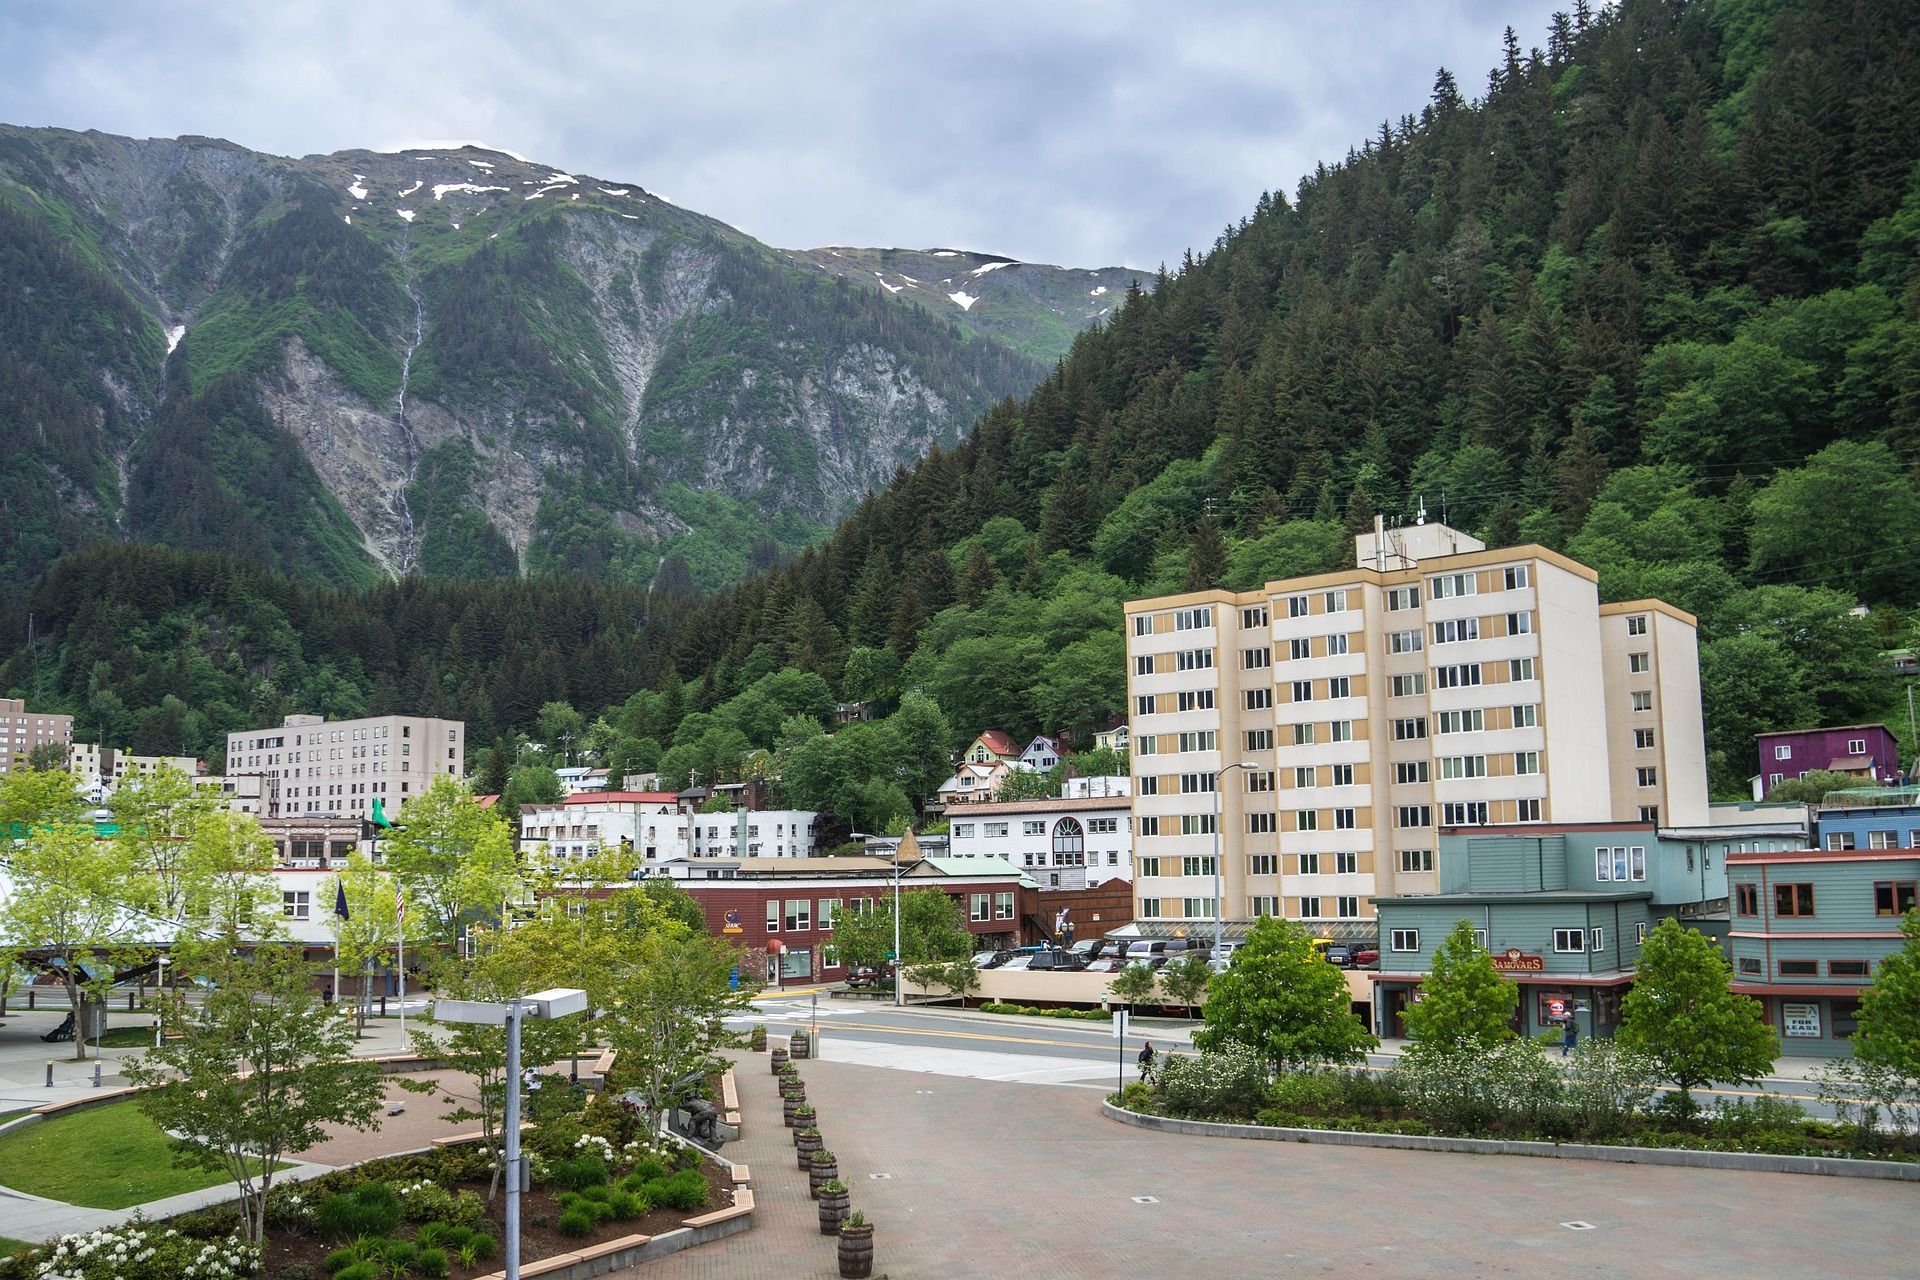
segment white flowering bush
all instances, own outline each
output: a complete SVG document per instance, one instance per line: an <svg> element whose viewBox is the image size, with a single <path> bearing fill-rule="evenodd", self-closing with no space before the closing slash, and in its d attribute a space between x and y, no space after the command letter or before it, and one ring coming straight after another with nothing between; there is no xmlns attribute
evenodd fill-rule
<svg viewBox="0 0 1920 1280"><path fill-rule="evenodd" d="M1588 1038L1575 1050L1565 1079L1564 1106L1570 1123L1582 1137L1597 1139L1616 1138L1627 1134L1657 1092L1658 1066L1649 1056L1626 1048L1611 1039Z"/></svg>
<svg viewBox="0 0 1920 1280"><path fill-rule="evenodd" d="M261 1264L258 1249L235 1235L209 1241L186 1236L173 1229L159 1229L137 1217L125 1225L62 1237L31 1260L37 1280L235 1280L255 1274Z"/></svg>
<svg viewBox="0 0 1920 1280"><path fill-rule="evenodd" d="M1465 1042L1443 1046L1415 1045L1403 1058L1399 1078L1419 1115L1438 1131L1469 1136L1495 1134L1544 1135L1563 1127L1565 1081L1537 1041L1517 1039L1486 1046Z"/></svg>
<svg viewBox="0 0 1920 1280"><path fill-rule="evenodd" d="M573 1143L574 1155L596 1155L609 1165L616 1163L614 1146L609 1139L594 1134L583 1134Z"/></svg>
<svg viewBox="0 0 1920 1280"><path fill-rule="evenodd" d="M1250 1115L1260 1104L1266 1080L1265 1065L1257 1053L1243 1045L1230 1042L1216 1050L1205 1051L1194 1057L1166 1054L1157 1069L1157 1088L1168 1110L1174 1114L1205 1117Z"/></svg>

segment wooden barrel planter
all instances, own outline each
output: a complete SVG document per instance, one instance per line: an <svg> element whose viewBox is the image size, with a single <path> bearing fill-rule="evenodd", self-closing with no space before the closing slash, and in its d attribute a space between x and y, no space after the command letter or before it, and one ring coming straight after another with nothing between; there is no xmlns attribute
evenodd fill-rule
<svg viewBox="0 0 1920 1280"><path fill-rule="evenodd" d="M788 1128L796 1128L796 1110L807 1105L803 1096L801 1097L783 1097L783 1121Z"/></svg>
<svg viewBox="0 0 1920 1280"><path fill-rule="evenodd" d="M805 1084L796 1077L792 1078L782 1077L779 1086L779 1092L783 1100L791 1098L796 1101L804 1102L806 1098Z"/></svg>
<svg viewBox="0 0 1920 1280"><path fill-rule="evenodd" d="M804 1171L810 1170L812 1156L823 1149L823 1140L816 1129L800 1131L796 1139L796 1160L797 1168Z"/></svg>
<svg viewBox="0 0 1920 1280"><path fill-rule="evenodd" d="M873 1249L872 1244L873 1227L857 1214L853 1214L840 1223L838 1251L839 1275L847 1280L863 1280L871 1275Z"/></svg>
<svg viewBox="0 0 1920 1280"><path fill-rule="evenodd" d="M766 1029L763 1024L756 1024L749 1033L749 1048L756 1052L765 1050L767 1041Z"/></svg>
<svg viewBox="0 0 1920 1280"><path fill-rule="evenodd" d="M850 1192L844 1183L836 1179L822 1186L817 1197L819 1229L822 1235L838 1235L840 1224L849 1212Z"/></svg>
<svg viewBox="0 0 1920 1280"><path fill-rule="evenodd" d="M831 1152L823 1150L812 1154L809 1165L809 1196L816 1200L820 1197L821 1189L827 1182L838 1180L837 1160Z"/></svg>
<svg viewBox="0 0 1920 1280"><path fill-rule="evenodd" d="M799 1102L784 1109L784 1122L789 1129L799 1130L815 1126L817 1112L806 1102Z"/></svg>
<svg viewBox="0 0 1920 1280"><path fill-rule="evenodd" d="M810 1059L811 1038L807 1031L802 1030L793 1032L790 1038L790 1050L791 1058L795 1060Z"/></svg>
<svg viewBox="0 0 1920 1280"><path fill-rule="evenodd" d="M789 1064L789 1054L786 1048L776 1047L772 1049L770 1057L771 1073L777 1076L781 1074L783 1068Z"/></svg>

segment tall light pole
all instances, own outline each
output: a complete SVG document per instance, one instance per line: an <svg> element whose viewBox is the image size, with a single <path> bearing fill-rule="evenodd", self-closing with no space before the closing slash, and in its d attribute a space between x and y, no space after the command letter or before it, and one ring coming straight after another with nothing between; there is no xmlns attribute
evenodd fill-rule
<svg viewBox="0 0 1920 1280"><path fill-rule="evenodd" d="M521 1026L525 1018L551 1020L587 1012L589 995L584 990L555 988L499 1002L437 1000L434 1005L434 1016L443 1022L503 1026L506 1032L505 1169L507 1196L505 1211L505 1280L520 1280L520 1197L527 1184L527 1169L520 1152Z"/></svg>
<svg viewBox="0 0 1920 1280"><path fill-rule="evenodd" d="M907 834L895 843L892 850L893 944L893 960L894 970L893 981L894 1003L896 1007L904 1007L904 995L900 980L902 976L900 875L903 852L910 843L916 856L918 852L918 843L910 829ZM868 838L867 833L853 832L849 836L863 841Z"/></svg>
<svg viewBox="0 0 1920 1280"><path fill-rule="evenodd" d="M1216 952L1223 943L1222 839L1223 788L1225 775L1234 769L1253 770L1257 762L1243 761L1226 765L1220 769L1216 775L1214 810L1214 898L1215 902L1213 946Z"/></svg>

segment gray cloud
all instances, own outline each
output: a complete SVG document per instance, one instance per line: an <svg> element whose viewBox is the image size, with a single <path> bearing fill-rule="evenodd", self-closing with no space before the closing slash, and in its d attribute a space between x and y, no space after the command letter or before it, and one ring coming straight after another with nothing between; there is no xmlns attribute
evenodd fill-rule
<svg viewBox="0 0 1920 1280"><path fill-rule="evenodd" d="M0 9L0 47L8 50L0 120L147 136L207 134L283 155L472 138L574 171L639 183L778 245L950 245L1072 265L1171 263L1249 211L1262 190L1290 190L1317 162L1336 162L1386 120L1419 109L1441 64L1471 93L1497 58L1502 27L1513 24L1524 47L1542 43L1551 3L1503 0L1155 4L1140 0L963 4L846 0L637 4L596 0L541 6L456 0L253 4L192 0L178 4L25 5Z"/></svg>

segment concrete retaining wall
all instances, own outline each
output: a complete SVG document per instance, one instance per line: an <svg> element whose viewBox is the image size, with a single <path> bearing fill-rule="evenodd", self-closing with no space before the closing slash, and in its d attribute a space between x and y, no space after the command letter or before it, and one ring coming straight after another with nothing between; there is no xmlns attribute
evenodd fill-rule
<svg viewBox="0 0 1920 1280"><path fill-rule="evenodd" d="M1195 1121L1130 1112L1103 1101L1102 1110L1108 1118L1137 1127L1184 1135L1327 1145L1549 1158L1920 1182L1920 1163L1588 1144L1460 1138L1288 1128Z"/></svg>

